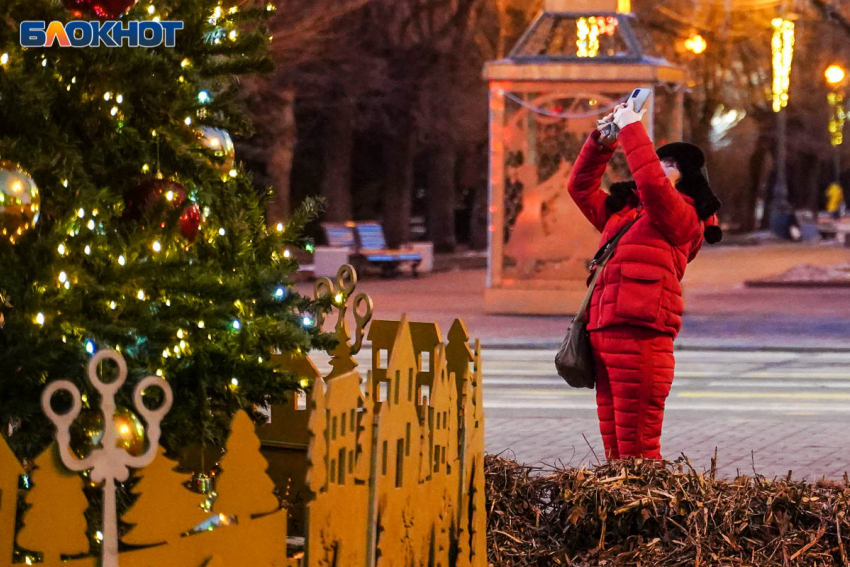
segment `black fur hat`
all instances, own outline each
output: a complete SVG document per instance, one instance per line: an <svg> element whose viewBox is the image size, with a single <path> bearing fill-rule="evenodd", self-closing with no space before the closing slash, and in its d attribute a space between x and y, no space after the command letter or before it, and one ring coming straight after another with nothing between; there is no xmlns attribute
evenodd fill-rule
<svg viewBox="0 0 850 567"><path fill-rule="evenodd" d="M705 166L705 155L697 146L684 142L675 142L661 147L656 151L660 160L673 159L682 175L676 186L679 191L692 198L699 218L704 221L708 219L720 209L721 205L719 200L714 194L709 186L708 173Z"/></svg>

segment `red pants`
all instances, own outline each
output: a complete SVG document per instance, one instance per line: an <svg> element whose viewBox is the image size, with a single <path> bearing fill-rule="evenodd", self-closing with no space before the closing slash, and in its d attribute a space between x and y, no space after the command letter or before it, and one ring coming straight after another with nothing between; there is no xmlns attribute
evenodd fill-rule
<svg viewBox="0 0 850 567"><path fill-rule="evenodd" d="M673 339L670 335L642 327L623 326L591 331L590 335L596 367L598 416L607 459L637 457L660 459L660 440L666 399L669 395L674 373Z"/></svg>

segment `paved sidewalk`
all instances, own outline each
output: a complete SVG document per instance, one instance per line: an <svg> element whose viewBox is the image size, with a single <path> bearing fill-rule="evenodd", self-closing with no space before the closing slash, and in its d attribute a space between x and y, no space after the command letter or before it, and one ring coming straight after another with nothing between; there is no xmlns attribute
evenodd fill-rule
<svg viewBox="0 0 850 567"><path fill-rule="evenodd" d="M662 455L672 461L684 452L697 470L708 469L716 447L718 454L718 475L732 478L739 473L752 476L754 464L757 472L768 477L784 476L792 469L794 478L816 480L822 477L839 480L850 470L850 438L846 422L793 419L783 421L720 417L695 419L692 414L667 412L662 439ZM605 458L595 416L586 415L563 418L542 418L488 417L486 423L486 451L531 464L561 464L569 466L596 463L596 457Z"/></svg>
<svg viewBox="0 0 850 567"><path fill-rule="evenodd" d="M743 281L779 274L796 265L808 263L821 265L840 264L850 261L850 249L808 244L775 244L750 247L707 247L689 267L685 279L686 312L682 332L677 340L677 348L813 348L850 349L850 293L841 289L768 289L744 287ZM445 332L456 317L463 318L472 336L480 338L485 345L508 347L549 347L559 344L568 323L566 317L486 315L483 296L486 279L485 270L466 270L427 275L417 279L403 277L392 280L370 278L361 280L357 290L369 293L375 304L374 318L396 319L406 312L412 320L438 322ZM311 293L312 283L302 283L297 286L304 293Z"/></svg>

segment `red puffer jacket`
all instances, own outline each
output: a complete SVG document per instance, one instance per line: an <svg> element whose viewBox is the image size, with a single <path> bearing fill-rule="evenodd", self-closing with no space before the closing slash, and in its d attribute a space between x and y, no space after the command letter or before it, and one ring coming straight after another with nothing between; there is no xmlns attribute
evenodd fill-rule
<svg viewBox="0 0 850 567"><path fill-rule="evenodd" d="M666 177L651 142L641 122L636 122L620 130L619 138L636 184L640 203L637 207L628 206L613 214L606 205L607 194L601 189L602 175L616 147L605 147L598 142L599 133L595 130L584 145L573 167L568 186L569 193L594 227L602 233L601 246L616 234L624 225L639 216L638 220L621 239L613 256L603 269L589 307L588 331L618 325L632 325L650 328L676 336L681 328L684 307L681 282L686 266L696 255L703 243L704 223L699 219L691 198L679 192Z"/></svg>

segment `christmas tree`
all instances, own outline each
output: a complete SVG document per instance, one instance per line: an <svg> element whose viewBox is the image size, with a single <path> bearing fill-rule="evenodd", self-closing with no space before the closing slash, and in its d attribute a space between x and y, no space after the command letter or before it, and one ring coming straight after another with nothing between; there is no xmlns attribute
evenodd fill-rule
<svg viewBox="0 0 850 567"><path fill-rule="evenodd" d="M275 486L266 473L268 463L260 452L260 441L256 434L254 425L245 412L239 411L234 418L231 434L227 441L226 452L220 463L221 472L216 483L216 491L218 495L213 506L215 512L229 516L236 516L240 523L246 523L253 516L273 512L280 508L280 502L274 493Z"/></svg>
<svg viewBox="0 0 850 567"><path fill-rule="evenodd" d="M20 547L41 553L45 562L58 563L61 556L82 554L89 551L89 540L87 536L87 523L84 515L89 503L83 491L84 481L80 475L67 471L61 463L55 445L50 445L34 462L36 468L32 475L33 488L26 494L26 501L31 507L24 515L24 527L17 535L17 542Z"/></svg>
<svg viewBox="0 0 850 567"><path fill-rule="evenodd" d="M160 448L156 459L138 474L142 478L134 488L133 492L138 495L138 499L123 517L122 521L136 525L121 539L124 543L134 545L145 545L176 541L180 536L211 517L200 507L204 497L187 489L184 484L191 480L189 476L174 472L177 464L166 457L164 449Z"/></svg>
<svg viewBox="0 0 850 567"><path fill-rule="evenodd" d="M269 192L256 191L249 176L235 160L228 132L247 135L251 125L239 114L240 77L271 69L266 49L272 39L263 27L264 18L274 11L275 4L248 0L63 0L7 0L0 4L0 365L0 425L15 428L10 443L20 457L32 457L45 446L51 431L40 411L39 396L46 382L67 377L94 401L84 379L86 359L96 350L113 347L126 357L131 375L118 403L129 407L133 382L153 373L170 381L176 403L164 423L163 444L172 450L200 440L221 446L231 417L240 408L259 419L256 408L280 401L298 385L296 375L278 370L270 360L273 349L289 352L331 348L333 339L312 325L319 305L292 290L300 230L319 211L316 202L308 202L285 223L267 227L264 215ZM90 20L183 21L174 47L67 48L55 43L49 48L20 48L20 22Z"/></svg>

